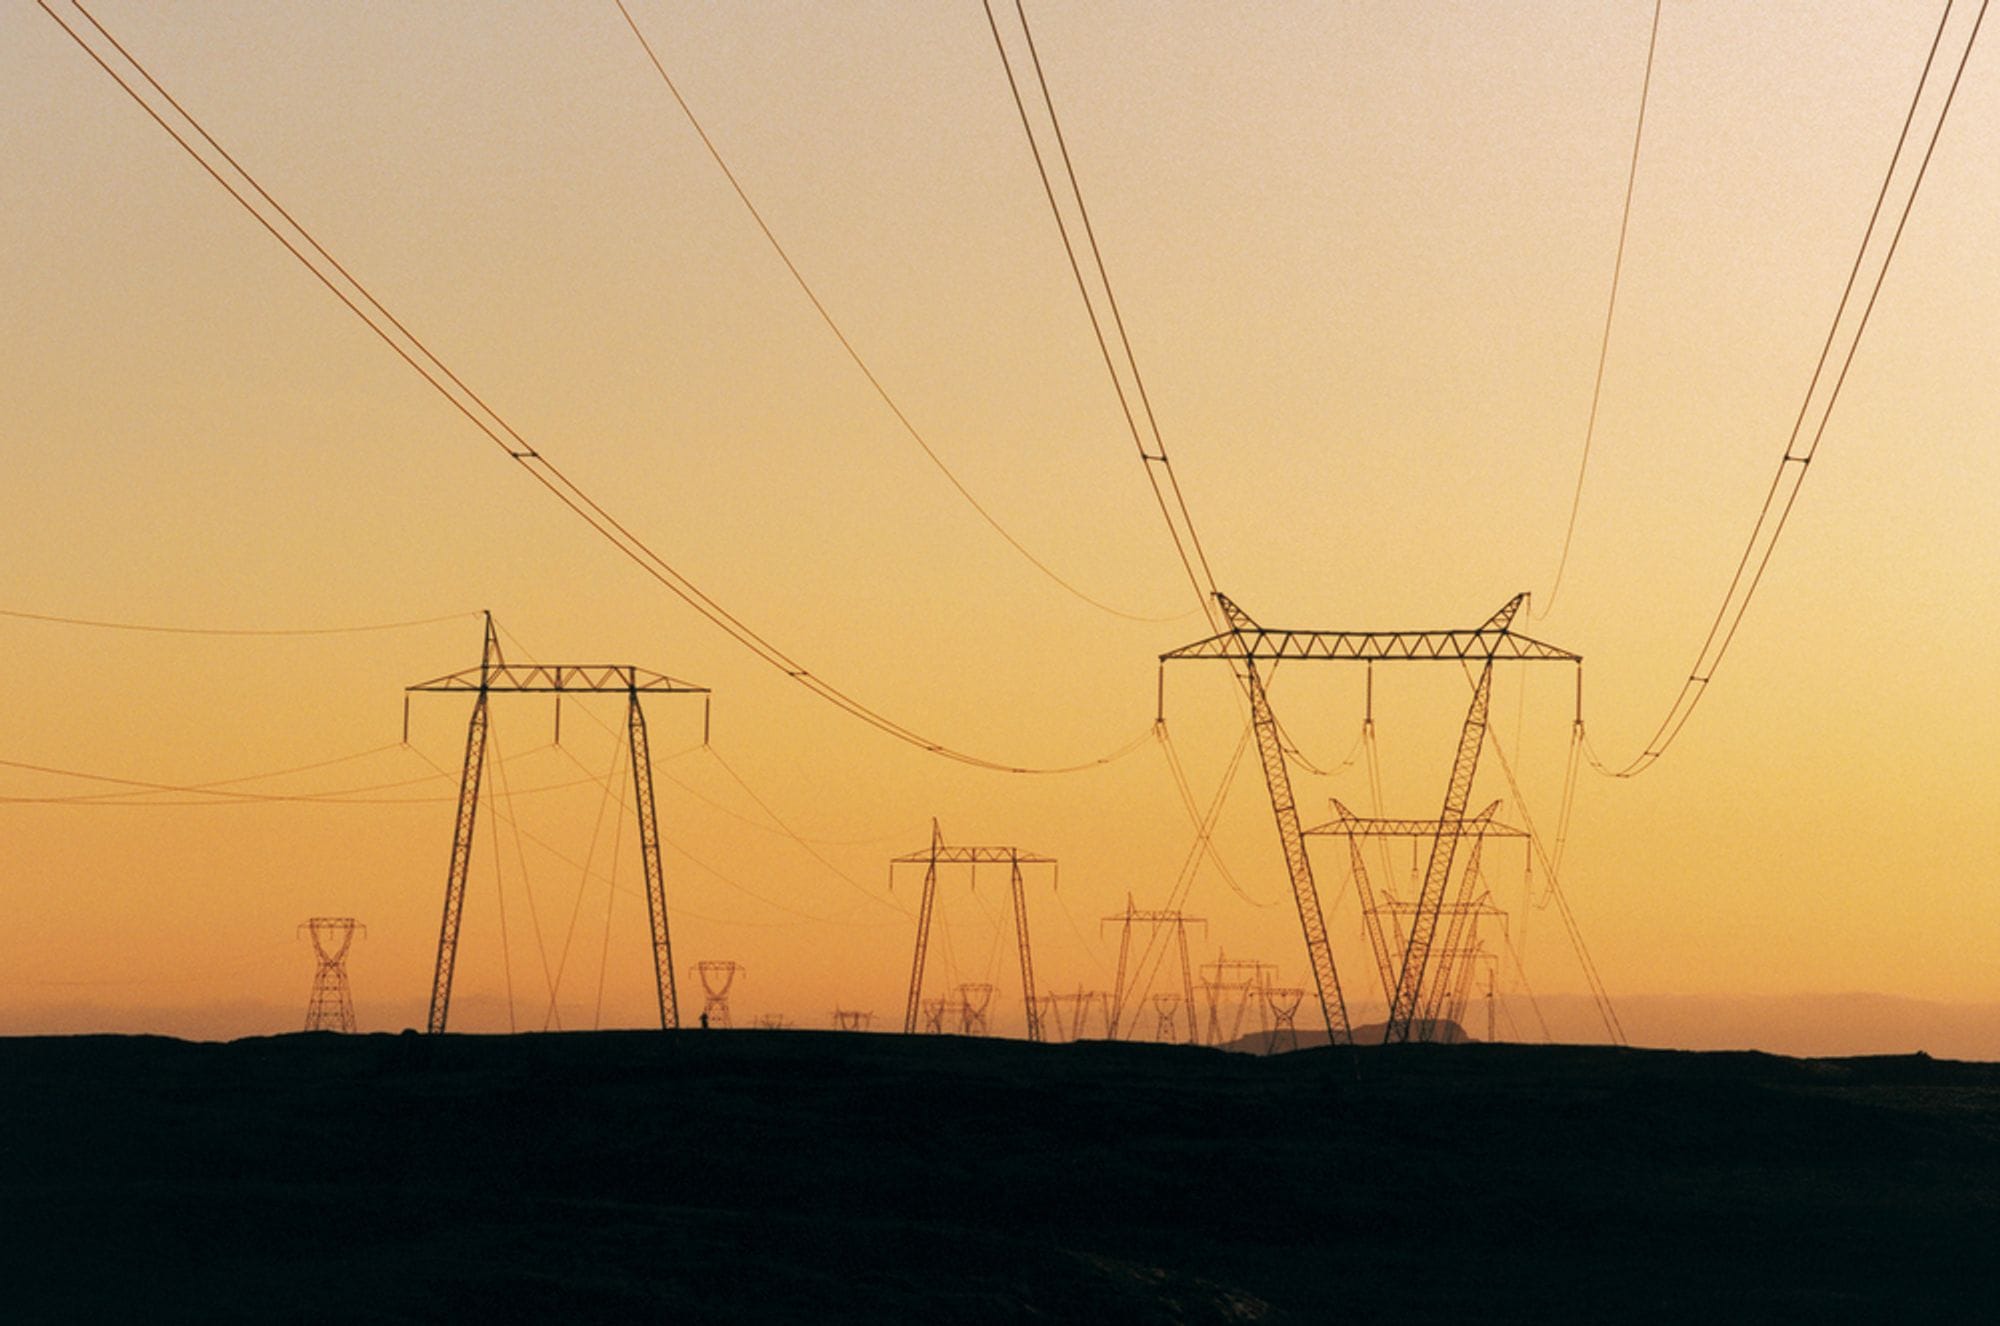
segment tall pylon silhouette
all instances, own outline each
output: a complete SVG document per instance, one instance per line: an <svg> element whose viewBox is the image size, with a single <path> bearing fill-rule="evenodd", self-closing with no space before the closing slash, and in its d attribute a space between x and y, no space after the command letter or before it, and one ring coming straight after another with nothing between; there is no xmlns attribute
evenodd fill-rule
<svg viewBox="0 0 2000 1326"><path fill-rule="evenodd" d="M676 1029L679 1023L647 729L639 698L645 693L704 696L703 742L707 744L707 689L632 665L592 664L510 664L503 657L493 616L487 612L481 665L405 688L405 740L408 734L408 694L428 692L471 693L477 695L470 716L427 1026L429 1034L445 1033L486 753L490 695L540 693L556 696L556 737L560 740L560 698L565 694L625 694L628 698L627 728L641 860L644 870L661 1029Z"/></svg>
<svg viewBox="0 0 2000 1326"><path fill-rule="evenodd" d="M356 935L365 936L365 928L353 918L314 917L300 924L297 931L310 939L318 960L304 1026L305 1031L329 1031L352 1033L356 1030L356 1022L345 958Z"/></svg>

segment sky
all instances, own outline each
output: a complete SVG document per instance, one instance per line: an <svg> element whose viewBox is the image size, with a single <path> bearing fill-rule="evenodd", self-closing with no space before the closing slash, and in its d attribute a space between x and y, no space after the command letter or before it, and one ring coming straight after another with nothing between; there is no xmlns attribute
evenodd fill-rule
<svg viewBox="0 0 2000 1326"><path fill-rule="evenodd" d="M33 3L0 10L0 384L0 611L123 623L244 630L401 629L301 636L136 633L0 615L0 1016L7 1031L281 1032L302 1018L314 964L300 921L353 915L368 927L348 962L363 1027L420 1025L429 992L468 700L403 691L478 661L484 610L516 660L634 663L712 688L711 703L648 701L677 978L691 1016L698 960L741 962L733 1016L828 1026L837 1007L901 1021L921 878L889 862L944 837L1056 857L1025 889L1042 988L1108 989L1122 905L1167 906L1196 835L1152 726L1161 693L1172 746L1203 806L1231 767L1244 715L1225 669L1156 659L1208 632L1119 413L979 4L629 5L670 76L847 339L943 462L1015 540L1113 615L1054 584L980 518L904 431L786 273L615 7L95 3L89 11L450 368L691 581L814 673L931 740L1011 766L1114 762L1058 777L992 773L898 742L814 697L641 573L472 428L230 199ZM1550 598L1589 416L1653 15L1652 5L1031 5L1035 37L1127 329L1217 584L1264 624L1317 629L1468 628L1526 590L1525 632L1583 655L1586 731L1607 764L1638 755L1695 659L1797 415L1936 26L1934 6L1669 3L1662 8L1603 390L1569 566ZM1678 743L1640 778L1578 780L1560 883L1608 992L1647 1007L1860 993L1968 1005L1997 1000L1994 751L2000 316L1990 220L2000 209L2000 71L1988 33L1977 46L1792 519L1732 649ZM467 898L453 1029L642 1026L656 1016L616 700L566 702L559 746L547 697L503 698ZM1255 757L1235 769L1206 864L1186 887L1198 957L1261 958L1296 985L1309 969ZM1565 1038L1602 1038L1542 870L1495 842L1485 864L1516 957L1501 963L1502 1032L1538 1037L1530 990ZM1572 729L1571 669L1514 666L1496 674L1492 735L1520 775L1517 805L1489 745L1472 798L1554 835ZM1385 814L1436 816L1468 690L1455 668L1382 668L1373 682ZM1271 681L1273 705L1319 774L1293 770L1303 816L1370 803L1359 669L1292 663ZM990 980L999 1033L1023 1029L1005 873L942 876L926 995ZM1337 965L1358 1022L1382 1011L1340 842L1313 847ZM135 791L75 774L181 787L224 781L252 798ZM1701 1042L1687 1017L1626 1028L1635 1041Z"/></svg>

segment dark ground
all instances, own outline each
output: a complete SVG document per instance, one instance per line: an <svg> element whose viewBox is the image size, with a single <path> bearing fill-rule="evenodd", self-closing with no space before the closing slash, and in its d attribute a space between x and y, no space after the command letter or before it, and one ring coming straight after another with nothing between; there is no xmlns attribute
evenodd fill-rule
<svg viewBox="0 0 2000 1326"><path fill-rule="evenodd" d="M1188 1322L1994 1319L2000 1260L2000 1065L1483 1045L1307 1051L1266 1060L1191 1048L762 1031L467 1038L292 1036L219 1045L120 1037L0 1040L0 1262L5 1320L917 1322Z"/></svg>

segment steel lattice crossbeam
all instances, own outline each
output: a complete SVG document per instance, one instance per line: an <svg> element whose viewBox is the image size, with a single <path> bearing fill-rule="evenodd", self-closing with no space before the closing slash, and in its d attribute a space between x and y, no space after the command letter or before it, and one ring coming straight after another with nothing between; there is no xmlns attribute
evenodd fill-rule
<svg viewBox="0 0 2000 1326"><path fill-rule="evenodd" d="M710 689L630 665L602 664L516 664L501 662L484 667L468 669L405 688L411 692L581 693L710 693Z"/></svg>
<svg viewBox="0 0 2000 1326"><path fill-rule="evenodd" d="M1246 624L1160 655L1161 659L1314 660L1368 661L1391 660L1485 661L1492 660L1540 660L1582 662L1581 656L1509 630L1518 599L1484 626L1471 630L1411 631L1320 631L1279 629Z"/></svg>
<svg viewBox="0 0 2000 1326"><path fill-rule="evenodd" d="M933 849L925 849L892 859L892 864L929 864L934 861L939 864L1042 864L1057 865L1056 858L1020 851L1012 847L952 846L941 845Z"/></svg>
<svg viewBox="0 0 2000 1326"><path fill-rule="evenodd" d="M1337 799L1329 799L1336 818L1323 824L1303 831L1308 836L1405 837L1429 840L1436 838L1441 830L1441 821L1434 819L1372 817L1358 816ZM1500 803L1494 802L1481 812L1462 821L1460 832L1469 835L1484 835L1501 838L1527 838L1526 831L1491 819Z"/></svg>

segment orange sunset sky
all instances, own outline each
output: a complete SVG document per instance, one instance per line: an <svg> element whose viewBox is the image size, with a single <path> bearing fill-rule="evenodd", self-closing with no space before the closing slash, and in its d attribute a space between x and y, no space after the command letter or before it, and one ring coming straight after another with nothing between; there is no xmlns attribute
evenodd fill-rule
<svg viewBox="0 0 2000 1326"><path fill-rule="evenodd" d="M0 1030L236 1035L294 1029L312 976L300 920L352 914L369 928L349 963L365 1029L422 1024L469 700L418 695L402 744L402 688L477 663L484 608L516 660L631 662L714 688L708 749L699 700L649 703L675 956L687 1005L696 960L743 962L734 1012L823 1027L835 1005L901 1020L920 877L887 868L930 834L1054 855L1061 877L1029 876L1037 974L1047 989L1107 988L1121 905L1164 906L1195 837L1153 724L1158 654L1209 634L1118 412L979 3L630 5L632 15L790 256L897 404L1000 525L1114 616L1060 589L992 531L911 441L798 289L672 99L617 7L95 2L89 13L461 378L700 588L829 683L933 740L1010 765L1118 761L1060 777L995 773L942 759L857 722L751 655L595 536L457 414L254 222L34 3L0 10L0 382L0 760ZM1654 6L1033 4L1034 34L1158 421L1220 586L1266 625L1350 629L1473 627L1518 591L1537 596L1527 633L1583 654L1586 730L1607 763L1637 755L1689 671L1785 445L1938 23L1937 5L1667 3L1663 6L1599 417L1570 565L1549 601L1586 428ZM1640 778L1579 783L1561 884L1614 1001L1871 993L1963 1005L2000 1002L1996 771L2000 456L2000 66L1988 31L1973 55L1798 506L1731 653L1677 746ZM503 697L467 904L452 1028L646 1026L653 1013L639 863L614 757L620 702L550 702ZM1216 949L1310 977L1255 755L1236 769L1215 837L1234 882L1204 864L1187 895ZM1521 960L1501 970L1502 1032L1540 1038L1522 989L1543 997L1557 1036L1603 1038L1540 871L1496 843L1486 868ZM1385 814L1436 816L1468 688L1456 667L1379 669L1374 684ZM1492 728L1545 835L1559 818L1573 695L1568 667L1500 669ZM928 990L992 979L999 1033L1022 1029L1004 874L943 880ZM1167 731L1204 805L1225 775L1244 720L1223 667L1178 663L1165 679ZM1306 756L1330 769L1355 751L1364 711L1360 668L1288 664L1271 696ZM1340 842L1314 847L1336 957L1357 1021L1382 1015ZM1307 824L1371 797L1360 761L1294 780ZM361 634L223 636L92 629L17 614L242 631L429 623ZM1758 1043L1758 1029L1634 1018L1635 1043ZM1511 796L1489 745L1472 804ZM1855 1035L1821 1026L1828 1049L1918 1049ZM226 794L146 791L81 775L180 787L231 780Z"/></svg>

